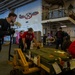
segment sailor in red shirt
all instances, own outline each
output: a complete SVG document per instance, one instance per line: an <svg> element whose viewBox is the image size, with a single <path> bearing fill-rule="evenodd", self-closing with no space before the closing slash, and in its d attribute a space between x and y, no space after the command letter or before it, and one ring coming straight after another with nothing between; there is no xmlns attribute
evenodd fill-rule
<svg viewBox="0 0 75 75"><path fill-rule="evenodd" d="M37 41L36 40L34 36L33 29L31 28L29 28L28 31L24 32L23 36L22 37L24 48L29 49L30 49L31 41L33 40L37 47L38 47Z"/></svg>
<svg viewBox="0 0 75 75"><path fill-rule="evenodd" d="M75 41L73 41L69 47L68 50L70 54L71 54L74 59L75 57Z"/></svg>

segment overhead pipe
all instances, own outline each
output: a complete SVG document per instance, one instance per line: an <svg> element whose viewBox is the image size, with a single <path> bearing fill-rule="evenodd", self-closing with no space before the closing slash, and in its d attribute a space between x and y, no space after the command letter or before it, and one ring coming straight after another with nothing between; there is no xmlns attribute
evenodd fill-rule
<svg viewBox="0 0 75 75"><path fill-rule="evenodd" d="M16 2L15 2L17 0L14 0L10 2L1 7L0 6L0 10L4 8L7 9L8 7L8 9L24 1L25 0L23 0ZM14 2L16 3L10 4L13 2ZM10 6L9 7L9 5L10 5Z"/></svg>
<svg viewBox="0 0 75 75"><path fill-rule="evenodd" d="M28 1L30 0L28 0L24 1L26 0L23 0L16 2L13 4L7 7L13 8L12 7L13 5L13 7L22 3L25 1L25 2Z"/></svg>
<svg viewBox="0 0 75 75"><path fill-rule="evenodd" d="M7 10L8 10L8 5L17 0L12 0L14 1L11 1L8 3L0 7L0 14L2 11L2 13ZM7 1L9 0L5 0Z"/></svg>
<svg viewBox="0 0 75 75"><path fill-rule="evenodd" d="M29 2L36 1L34 0L28 0L26 1L21 3L15 6L10 8L11 9L13 9L23 5L28 3Z"/></svg>
<svg viewBox="0 0 75 75"><path fill-rule="evenodd" d="M6 6L6 7L1 9L1 7L0 7L0 14L1 14L1 11L3 13L4 11L8 10L9 7L11 8L9 10L15 9L13 9L23 5L29 2L31 2L31 1L36 1L36 0L27 0L27 1L23 2L24 0L21 0L22 1L17 2L9 6L7 6L9 3L11 4L13 1L10 2L8 3L3 6ZM18 4L18 3L21 3L21 4ZM16 0L13 0L16 1ZM21 2L22 2L22 3ZM15 5L16 4L16 5ZM18 4L18 5L17 4ZM11 7L10 7L11 6Z"/></svg>
<svg viewBox="0 0 75 75"><path fill-rule="evenodd" d="M2 7L2 10L4 6L5 7L9 5L13 2L17 0L13 0L0 7L0 10Z"/></svg>
<svg viewBox="0 0 75 75"><path fill-rule="evenodd" d="M1 2L0 3L1 4L2 4L8 1L9 0L5 0Z"/></svg>
<svg viewBox="0 0 75 75"><path fill-rule="evenodd" d="M3 10L5 11L1 11L0 14L2 14L6 12L8 10Z"/></svg>
<svg viewBox="0 0 75 75"><path fill-rule="evenodd" d="M2 8L4 9L0 9L0 12L6 10L6 8Z"/></svg>
<svg viewBox="0 0 75 75"><path fill-rule="evenodd" d="M15 3L11 5L11 3L12 3L17 0L14 0L0 7L0 10L2 8L3 10L3 7L8 6L6 7L11 7L18 4L19 3L23 2L24 1L26 2L26 1L30 2L28 1L34 1L32 0L27 0L25 1L25 0L21 0L17 2L15 2ZM7 1L8 1L9 0L7 0Z"/></svg>

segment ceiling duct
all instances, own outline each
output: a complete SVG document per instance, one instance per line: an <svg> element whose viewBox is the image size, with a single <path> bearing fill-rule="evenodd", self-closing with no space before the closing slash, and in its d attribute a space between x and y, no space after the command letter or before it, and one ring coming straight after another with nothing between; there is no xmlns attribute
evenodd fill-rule
<svg viewBox="0 0 75 75"><path fill-rule="evenodd" d="M4 5L0 7L0 9L6 7L7 6L8 8L8 4L9 5L16 1L17 0L13 0L9 2L4 4Z"/></svg>
<svg viewBox="0 0 75 75"><path fill-rule="evenodd" d="M0 14L2 14L6 12L6 10L2 11L1 10Z"/></svg>
<svg viewBox="0 0 75 75"><path fill-rule="evenodd" d="M5 1L0 1L0 14L8 10L12 10L19 7L32 2L37 0L3 0Z"/></svg>
<svg viewBox="0 0 75 75"><path fill-rule="evenodd" d="M9 0L5 0L1 2L0 1L0 5L1 5Z"/></svg>
<svg viewBox="0 0 75 75"><path fill-rule="evenodd" d="M28 0L26 1L21 3L10 8L11 9L13 9L21 6L25 4L27 4L31 2L32 2L32 0Z"/></svg>
<svg viewBox="0 0 75 75"><path fill-rule="evenodd" d="M20 4L20 3L24 2L24 0L20 0L16 2L15 2L12 4L7 7L10 8ZM26 2L26 1L25 0L25 2Z"/></svg>

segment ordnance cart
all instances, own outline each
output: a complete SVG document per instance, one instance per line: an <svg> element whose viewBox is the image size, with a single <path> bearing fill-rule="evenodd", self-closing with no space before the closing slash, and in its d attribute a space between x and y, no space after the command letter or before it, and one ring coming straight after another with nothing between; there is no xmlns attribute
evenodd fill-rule
<svg viewBox="0 0 75 75"><path fill-rule="evenodd" d="M48 73L48 75L54 75L59 74L63 72L68 71L70 68L69 62L70 60L70 55L67 53L61 50L59 50L51 48L45 48L37 49L33 48L35 49L30 50L26 53L24 53L20 50L22 49L15 49L14 53L13 62L12 60L13 69L10 73L10 75L18 75L18 73L22 75L23 74L27 75L28 74L35 72L40 71L40 74L42 75L47 75L45 73ZM30 67L31 64L34 64L34 66ZM46 72L43 74L44 70ZM31 62L27 62L29 61L31 61ZM28 61L27 60L28 58Z"/></svg>
<svg viewBox="0 0 75 75"><path fill-rule="evenodd" d="M26 54L26 57L33 61L33 62L44 70L50 75L54 75L62 73L67 71L70 70L70 64L69 63L70 59L70 55L67 53L61 50L59 50L52 48L43 48L39 49L33 49L29 51L30 52Z"/></svg>

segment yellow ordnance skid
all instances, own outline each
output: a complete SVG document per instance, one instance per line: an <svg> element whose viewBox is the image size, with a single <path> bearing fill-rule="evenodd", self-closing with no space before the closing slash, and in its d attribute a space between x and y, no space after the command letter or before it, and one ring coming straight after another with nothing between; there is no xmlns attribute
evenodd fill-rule
<svg viewBox="0 0 75 75"><path fill-rule="evenodd" d="M31 56L31 59L32 57L34 62L37 62L35 61L34 60L39 57L37 56L40 56L40 64L42 64L48 68L49 70L50 68L50 73L53 74L55 73L58 74L65 70L65 69L68 70L69 70L69 64L68 63L70 59L70 55L67 53L61 50L59 50L52 48L42 48L40 49L34 49L30 50L31 54L30 52ZM41 68L41 65L40 66Z"/></svg>

